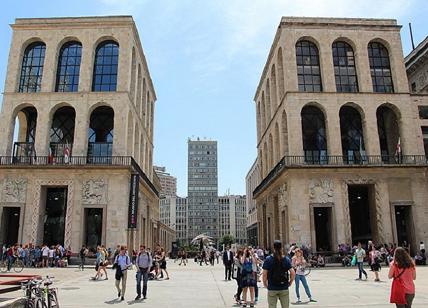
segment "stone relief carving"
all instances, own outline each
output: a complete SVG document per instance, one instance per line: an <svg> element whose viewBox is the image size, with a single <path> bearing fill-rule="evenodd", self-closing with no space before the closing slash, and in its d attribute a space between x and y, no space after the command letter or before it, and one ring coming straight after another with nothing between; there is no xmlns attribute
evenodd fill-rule
<svg viewBox="0 0 428 308"><path fill-rule="evenodd" d="M96 180L92 179L90 180L84 181L83 185L82 194L82 203L85 204L107 204L107 196L106 198L107 190L107 183L102 179L100 179Z"/></svg>
<svg viewBox="0 0 428 308"><path fill-rule="evenodd" d="M25 203L26 199L27 183L27 179L14 179L6 178L4 182L4 185L2 193L2 202L19 203Z"/></svg>
<svg viewBox="0 0 428 308"><path fill-rule="evenodd" d="M331 179L313 179L310 181L309 188L309 196L312 203L332 203L335 201L333 200L334 194L334 185Z"/></svg>
<svg viewBox="0 0 428 308"><path fill-rule="evenodd" d="M282 184L278 190L278 199L279 207L286 207L288 202L288 192L287 183Z"/></svg>

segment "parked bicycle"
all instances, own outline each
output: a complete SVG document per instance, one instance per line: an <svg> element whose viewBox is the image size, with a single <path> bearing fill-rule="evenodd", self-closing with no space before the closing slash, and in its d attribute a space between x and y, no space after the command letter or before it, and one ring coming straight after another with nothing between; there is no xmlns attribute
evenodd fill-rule
<svg viewBox="0 0 428 308"><path fill-rule="evenodd" d="M10 266L10 270L9 267L8 260L0 261L0 270L2 273L6 273L8 271L13 269L16 273L20 273L24 269L24 265L23 261L17 258L16 258L12 264Z"/></svg>
<svg viewBox="0 0 428 308"><path fill-rule="evenodd" d="M22 283L22 288L27 299L26 308L60 308L57 293L57 288L52 288L50 287L53 283L51 279L55 278L47 276L46 280L32 280Z"/></svg>

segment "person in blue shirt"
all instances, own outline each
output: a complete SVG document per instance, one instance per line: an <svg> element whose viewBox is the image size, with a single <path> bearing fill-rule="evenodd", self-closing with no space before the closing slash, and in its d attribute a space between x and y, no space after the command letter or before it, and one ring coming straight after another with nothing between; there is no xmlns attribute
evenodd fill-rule
<svg viewBox="0 0 428 308"><path fill-rule="evenodd" d="M295 273L292 267L290 259L283 254L282 249L282 245L280 241L275 241L273 245L274 251L273 255L267 257L263 265L263 278L262 278L264 286L268 289L268 302L269 308L273 308L277 307L277 301L279 300L282 308L289 307L289 288L292 284L295 277Z"/></svg>

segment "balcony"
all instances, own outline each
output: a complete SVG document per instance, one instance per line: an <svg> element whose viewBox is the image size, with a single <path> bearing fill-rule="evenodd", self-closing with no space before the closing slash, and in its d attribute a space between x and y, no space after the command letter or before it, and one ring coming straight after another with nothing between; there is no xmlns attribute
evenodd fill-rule
<svg viewBox="0 0 428 308"><path fill-rule="evenodd" d="M384 155L362 155L358 153L348 153L348 155L332 156L323 155L314 159L313 155L309 160L308 155L304 156L284 156L274 168L269 173L253 191L253 198L261 192L287 168L332 168L336 167L345 168L381 167L428 167L428 157L424 155L402 155L398 156Z"/></svg>
<svg viewBox="0 0 428 308"><path fill-rule="evenodd" d="M137 163L132 156L70 156L68 160L65 160L63 156L58 159L51 156L37 156L0 156L0 167L3 166L23 168L65 168L88 167L129 167L134 172L139 174L141 179L146 183L155 194L159 197L159 192Z"/></svg>
<svg viewBox="0 0 428 308"><path fill-rule="evenodd" d="M14 163L17 164L26 164L31 163L35 156L35 150L34 143L32 142L15 142L14 145L13 149Z"/></svg>

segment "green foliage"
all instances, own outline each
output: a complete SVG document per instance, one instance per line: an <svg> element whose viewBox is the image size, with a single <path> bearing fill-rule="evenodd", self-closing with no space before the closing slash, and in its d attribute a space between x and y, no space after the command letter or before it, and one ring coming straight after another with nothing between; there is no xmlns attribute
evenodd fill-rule
<svg viewBox="0 0 428 308"><path fill-rule="evenodd" d="M228 234L226 235L224 235L221 239L220 237L219 244L222 245L229 246L234 243L235 243L235 239L232 235Z"/></svg>

